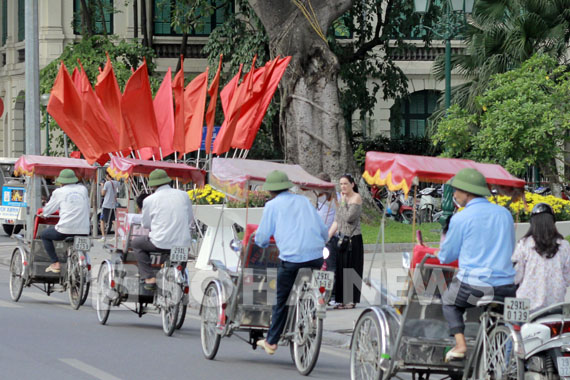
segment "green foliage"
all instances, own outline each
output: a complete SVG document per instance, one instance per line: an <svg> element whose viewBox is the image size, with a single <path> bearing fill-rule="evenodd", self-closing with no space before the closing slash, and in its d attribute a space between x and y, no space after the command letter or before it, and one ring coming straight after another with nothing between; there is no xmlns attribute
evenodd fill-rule
<svg viewBox="0 0 570 380"><path fill-rule="evenodd" d="M452 103L456 103L471 113L480 113L481 109L476 99L484 93L493 75L499 73L504 73L518 67L536 53L547 54L559 60L567 59L570 36L570 0L547 1L541 0L514 0L510 1L478 0L475 4L472 20L464 30L466 49L461 54L452 56L452 69L462 74L469 81L452 88ZM435 63L435 76L438 81L445 78L444 57L440 55ZM432 117L437 120L444 116L444 111L441 107Z"/></svg>
<svg viewBox="0 0 570 380"><path fill-rule="evenodd" d="M74 67L79 67L79 59L92 85L96 83L97 76L106 63L106 53L109 54L118 83L122 91L126 83L132 74L132 70L140 66L146 57L148 69L151 75L150 80L153 93L157 90L162 79L152 77L155 67L151 59L155 57L154 51L134 42L130 42L113 37L94 36L90 38L83 38L80 42L66 45L63 52L58 59L52 61L40 71L40 94L50 93L59 69L60 64L63 60L71 76ZM63 153L63 135L59 133L57 139L54 132L49 136L55 141L56 152ZM53 119L50 124L50 129L59 128Z"/></svg>
<svg viewBox="0 0 570 380"><path fill-rule="evenodd" d="M270 200L270 193L266 191L250 191L246 194L248 194L248 198L247 202L233 198L228 198L227 208L234 208L257 207L264 207L265 203Z"/></svg>
<svg viewBox="0 0 570 380"><path fill-rule="evenodd" d="M545 173L554 172L554 160L563 157L565 143L569 142L570 120L570 107L568 100L570 93L570 76L566 66L560 66L554 58L539 54L526 61L520 68L493 76L485 93L475 101L482 112L478 117L456 106L450 110L449 116L438 125L434 141L441 144L447 156L471 158L480 161L497 163L502 165L514 175L523 175L527 166L536 165Z"/></svg>

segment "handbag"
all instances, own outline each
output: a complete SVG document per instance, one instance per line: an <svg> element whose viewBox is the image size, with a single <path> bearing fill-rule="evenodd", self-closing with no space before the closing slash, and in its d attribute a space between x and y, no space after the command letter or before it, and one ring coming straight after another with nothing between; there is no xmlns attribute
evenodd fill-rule
<svg viewBox="0 0 570 380"><path fill-rule="evenodd" d="M337 238L337 246L340 251L346 251L351 243L351 238L348 236L341 234L339 234Z"/></svg>

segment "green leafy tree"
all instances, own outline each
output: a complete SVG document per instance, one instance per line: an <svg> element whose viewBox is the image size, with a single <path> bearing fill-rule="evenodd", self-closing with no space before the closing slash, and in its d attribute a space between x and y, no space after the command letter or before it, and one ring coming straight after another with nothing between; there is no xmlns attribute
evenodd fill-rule
<svg viewBox="0 0 570 380"><path fill-rule="evenodd" d="M464 32L466 48L462 54L452 56L452 69L458 72L467 79L465 83L454 87L451 92L452 102L473 113L481 112L476 98L485 92L493 75L517 68L536 53L543 53L562 60L568 57L570 34L570 0L500 0L477 0L475 4L474 12ZM445 76L444 57L442 56L436 60L434 69L436 80L443 80ZM439 108L432 117L437 120L444 115L442 98L439 103Z"/></svg>
<svg viewBox="0 0 570 380"><path fill-rule="evenodd" d="M570 105L568 101L570 94L570 74L567 66L561 65L552 57L540 54L524 62L520 68L492 76L484 94L476 99L477 107L481 110L481 114L474 114L456 105L451 108L447 117L440 122L433 138L434 143L441 145L445 156L471 158L479 161L497 163L502 165L514 175L522 176L528 166L536 166L555 183L559 182L556 163L560 162L567 166L566 147L570 139Z"/></svg>
<svg viewBox="0 0 570 380"><path fill-rule="evenodd" d="M78 59L80 61L92 85L96 83L97 76L106 63L106 52L110 56L117 81L122 91L126 83L132 74L132 71L141 65L145 57L155 57L154 51L139 44L118 39L114 37L95 36L90 38L83 38L80 42L66 45L63 52L58 59L54 60L40 71L40 93L50 93L59 69L60 62L64 62L70 74L75 67L79 67ZM152 89L155 93L160 84L161 78L152 77L155 67L151 59L147 61ZM63 153L63 134L52 134L51 146L55 146L58 153ZM50 130L56 128L57 124L52 119ZM59 135L53 142L54 135Z"/></svg>

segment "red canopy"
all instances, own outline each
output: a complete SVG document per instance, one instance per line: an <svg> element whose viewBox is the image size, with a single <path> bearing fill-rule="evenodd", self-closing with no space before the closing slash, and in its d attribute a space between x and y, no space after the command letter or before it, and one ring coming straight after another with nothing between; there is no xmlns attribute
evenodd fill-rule
<svg viewBox="0 0 570 380"><path fill-rule="evenodd" d="M246 186L254 184L263 184L267 175L274 170L280 170L284 172L288 175L289 180L303 190L317 190L329 192L334 191L334 184L319 179L306 172L301 166L256 160L236 159L214 158L212 164L212 169L210 175L210 184L217 189L240 199L245 199L245 194Z"/></svg>
<svg viewBox="0 0 570 380"><path fill-rule="evenodd" d="M525 181L513 176L500 165L478 163L470 160L410 155L379 152L367 152L363 177L370 185L387 186L391 191L402 190L407 194L413 183L424 182L443 183L450 179L460 170L464 168L475 168L484 175L489 185L494 185L518 188L524 188Z"/></svg>
<svg viewBox="0 0 570 380"><path fill-rule="evenodd" d="M205 171L187 165L182 163L175 163L160 161L143 160L114 156L111 160L111 164L107 170L112 177L118 180L122 178L126 179L130 176L135 175L139 175L148 176L154 169L164 169L172 179L178 179L183 183L192 182L199 187L203 186L205 182Z"/></svg>
<svg viewBox="0 0 570 380"><path fill-rule="evenodd" d="M60 171L64 169L72 169L80 179L94 179L96 176L96 167L90 166L85 159L80 159L60 157L29 155L23 155L15 162L15 175L25 175L30 176L34 175L51 176L55 176L59 175Z"/></svg>

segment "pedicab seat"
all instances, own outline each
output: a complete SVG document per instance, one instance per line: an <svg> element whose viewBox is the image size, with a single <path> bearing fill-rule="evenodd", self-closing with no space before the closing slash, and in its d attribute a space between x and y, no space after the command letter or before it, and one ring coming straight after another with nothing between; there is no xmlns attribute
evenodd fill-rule
<svg viewBox="0 0 570 380"><path fill-rule="evenodd" d="M38 233L42 231L38 231L40 225L55 225L58 223L59 219L59 211L57 211L53 214L49 216L45 217L46 216L39 216L43 213L43 208L39 208L37 211L36 216L34 222L34 228L33 239L39 238Z"/></svg>
<svg viewBox="0 0 570 380"><path fill-rule="evenodd" d="M411 268L415 268L422 260L427 254L435 254L439 249L417 244L419 245L414 245L412 261L411 264ZM440 262L438 258L428 258L425 263L427 265L437 266L441 267L445 267L458 268L458 259L450 263L444 264Z"/></svg>
<svg viewBox="0 0 570 380"><path fill-rule="evenodd" d="M279 264L279 251L273 237L270 238L270 242L268 248L262 248L256 245L254 241L254 234L258 227L258 224L247 224L244 234L243 245L245 247L244 256L244 268L277 268Z"/></svg>

